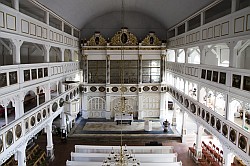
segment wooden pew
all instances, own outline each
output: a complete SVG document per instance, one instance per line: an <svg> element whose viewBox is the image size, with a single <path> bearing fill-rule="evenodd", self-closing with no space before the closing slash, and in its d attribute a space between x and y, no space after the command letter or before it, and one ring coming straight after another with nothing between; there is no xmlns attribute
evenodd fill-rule
<svg viewBox="0 0 250 166"><path fill-rule="evenodd" d="M135 158L138 160L142 163L166 163L177 162L177 153L172 153L168 154L135 154ZM75 161L96 162L101 162L106 158L108 157L108 154L104 153L77 153L71 152L71 161Z"/></svg>
<svg viewBox="0 0 250 166"><path fill-rule="evenodd" d="M130 152L134 154L163 154L174 153L174 149L173 146L127 146L126 149ZM75 152L78 153L110 153L113 147L114 152L120 150L120 146L100 146L82 145L75 145Z"/></svg>
<svg viewBox="0 0 250 166"><path fill-rule="evenodd" d="M74 161L68 161L67 159L66 164L66 166L101 166L102 164L102 162L90 162ZM161 166L182 166L182 162L174 162L170 163L157 163L154 165ZM152 163L141 163L141 166L152 166Z"/></svg>

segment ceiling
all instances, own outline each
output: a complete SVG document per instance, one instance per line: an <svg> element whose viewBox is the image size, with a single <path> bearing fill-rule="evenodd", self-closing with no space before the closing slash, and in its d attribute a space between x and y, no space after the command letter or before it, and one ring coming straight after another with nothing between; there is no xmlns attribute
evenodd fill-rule
<svg viewBox="0 0 250 166"><path fill-rule="evenodd" d="M136 12L150 17L161 24L163 28L168 29L204 7L216 0L124 0L125 11L125 15L129 12ZM77 28L82 29L93 20L94 20L108 14L108 13L121 12L122 0L36 0L53 11L59 15Z"/></svg>

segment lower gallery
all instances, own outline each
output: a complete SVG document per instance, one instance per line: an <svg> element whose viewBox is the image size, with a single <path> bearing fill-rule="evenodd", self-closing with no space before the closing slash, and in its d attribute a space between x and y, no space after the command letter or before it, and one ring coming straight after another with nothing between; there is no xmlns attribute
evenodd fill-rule
<svg viewBox="0 0 250 166"><path fill-rule="evenodd" d="M10 0L0 0L0 166L36 166L40 165L71 166L133 166L140 165L150 166L154 165L187 166L199 165L222 166L250 166L250 103L249 99L250 87L250 0L189 0L169 1L159 0L154 2L147 0L143 1L127 0L86 1Z"/></svg>

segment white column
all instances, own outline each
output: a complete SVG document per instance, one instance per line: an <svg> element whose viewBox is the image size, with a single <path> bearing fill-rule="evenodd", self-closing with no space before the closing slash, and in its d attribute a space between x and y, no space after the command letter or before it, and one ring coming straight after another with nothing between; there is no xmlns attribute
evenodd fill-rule
<svg viewBox="0 0 250 166"><path fill-rule="evenodd" d="M223 158L224 162L223 166L231 166L231 164L233 161L233 153L229 150L231 149L229 149L224 145L222 145L223 151Z"/></svg>
<svg viewBox="0 0 250 166"><path fill-rule="evenodd" d="M176 119L176 104L177 103L173 102L174 109L173 110L172 122L172 126L177 126Z"/></svg>
<svg viewBox="0 0 250 166"><path fill-rule="evenodd" d="M201 125L197 123L197 128L196 143L196 147L195 145L196 153L196 159L199 160L197 159L202 158L202 148L201 144L202 146L202 141L201 139L204 132L204 127Z"/></svg>
<svg viewBox="0 0 250 166"><path fill-rule="evenodd" d="M142 92L139 91L138 96L138 119L143 119L144 115L143 114L143 101ZM139 88L141 88L140 86Z"/></svg>
<svg viewBox="0 0 250 166"><path fill-rule="evenodd" d="M82 101L83 99L82 104L83 102L82 112L82 116L84 119L88 119L88 115L89 117L87 109L88 102L87 98L88 94L87 91L85 92L83 92L83 96Z"/></svg>
<svg viewBox="0 0 250 166"><path fill-rule="evenodd" d="M201 26L205 24L205 15L204 11L202 12L201 13Z"/></svg>
<svg viewBox="0 0 250 166"><path fill-rule="evenodd" d="M51 100L50 87L50 83L48 83L45 87L45 101L47 101Z"/></svg>
<svg viewBox="0 0 250 166"><path fill-rule="evenodd" d="M179 35L178 34L178 28L176 26L175 31L175 36Z"/></svg>
<svg viewBox="0 0 250 166"><path fill-rule="evenodd" d="M205 56L205 47L206 46L203 45L199 46L200 52L200 64L204 64Z"/></svg>
<svg viewBox="0 0 250 166"><path fill-rule="evenodd" d="M188 48L184 48L185 56L185 63L188 63L188 59L189 55Z"/></svg>
<svg viewBox="0 0 250 166"><path fill-rule="evenodd" d="M60 61L63 62L65 61L64 57L65 49L66 48L60 48Z"/></svg>
<svg viewBox="0 0 250 166"><path fill-rule="evenodd" d="M73 61L74 54L74 50L71 49L70 51L71 55L70 57L70 61Z"/></svg>
<svg viewBox="0 0 250 166"><path fill-rule="evenodd" d="M106 114L105 112L106 119L111 119L111 110L110 105L111 99L109 98L111 98L109 93L107 93L106 96Z"/></svg>
<svg viewBox="0 0 250 166"><path fill-rule="evenodd" d="M232 0L231 7L231 13L235 12L237 8L237 0Z"/></svg>
<svg viewBox="0 0 250 166"><path fill-rule="evenodd" d="M166 115L166 110L165 106L166 104L165 103L166 99L166 95L165 91L161 91L161 95L160 106L160 119L165 119Z"/></svg>
<svg viewBox="0 0 250 166"><path fill-rule="evenodd" d="M71 35L74 36L74 29L75 28L71 27Z"/></svg>
<svg viewBox="0 0 250 166"><path fill-rule="evenodd" d="M139 63L138 61L139 65L139 77L138 75L139 81L138 80L139 84L142 84L142 55L140 55L142 54L138 55L138 57Z"/></svg>
<svg viewBox="0 0 250 166"><path fill-rule="evenodd" d="M237 44L238 43L229 42L231 43L227 43L227 44L229 48L229 52L230 50L229 55L229 67L236 68L237 66L237 49L235 48Z"/></svg>
<svg viewBox="0 0 250 166"><path fill-rule="evenodd" d="M64 22L62 20L62 27L61 28L63 33L64 31Z"/></svg>
<svg viewBox="0 0 250 166"><path fill-rule="evenodd" d="M47 150L47 157L53 160L54 158L53 142L52 131L52 122L49 122L47 126L46 125L47 140L47 144L46 148Z"/></svg>
<svg viewBox="0 0 250 166"><path fill-rule="evenodd" d="M48 11L46 11L44 12L45 16L44 14L44 20L47 25L49 25L49 15L50 15Z"/></svg>
<svg viewBox="0 0 250 166"><path fill-rule="evenodd" d="M4 107L5 112L4 110L5 114L5 125L9 124L8 123L8 118L7 113L8 115L7 109L7 105L8 105L7 103Z"/></svg>
<svg viewBox="0 0 250 166"><path fill-rule="evenodd" d="M21 40L14 39L13 41L12 39L13 49L13 64L20 64L21 62L21 49L20 51L21 46L23 43L23 41Z"/></svg>
<svg viewBox="0 0 250 166"><path fill-rule="evenodd" d="M106 80L106 84L110 84L110 55L107 55L106 58L106 76L107 74Z"/></svg>
<svg viewBox="0 0 250 166"><path fill-rule="evenodd" d="M12 0L12 2L13 8L19 11L19 0Z"/></svg>
<svg viewBox="0 0 250 166"><path fill-rule="evenodd" d="M189 21L185 22L185 32L187 32L189 28L189 26L188 22Z"/></svg>
<svg viewBox="0 0 250 166"><path fill-rule="evenodd" d="M67 128L66 115L63 111L61 114L61 125L60 129L61 127L61 132L64 133L66 133L67 136Z"/></svg>
<svg viewBox="0 0 250 166"><path fill-rule="evenodd" d="M183 117L182 130L182 136L187 135L187 128L186 130L187 122L188 115L184 110L183 112Z"/></svg>
<svg viewBox="0 0 250 166"><path fill-rule="evenodd" d="M83 82L84 84L88 83L88 64L87 55L84 55L83 58Z"/></svg>
<svg viewBox="0 0 250 166"><path fill-rule="evenodd" d="M178 49L173 51L175 51L175 58L174 62L178 62L178 56L179 50Z"/></svg>
<svg viewBox="0 0 250 166"><path fill-rule="evenodd" d="M16 153L15 156L16 154L15 158L16 157L18 161L18 166L26 166L26 149L27 143L25 143L20 147L18 148Z"/></svg>
<svg viewBox="0 0 250 166"><path fill-rule="evenodd" d="M51 46L49 45L44 45L44 61L45 63L49 63L50 61L50 50Z"/></svg>

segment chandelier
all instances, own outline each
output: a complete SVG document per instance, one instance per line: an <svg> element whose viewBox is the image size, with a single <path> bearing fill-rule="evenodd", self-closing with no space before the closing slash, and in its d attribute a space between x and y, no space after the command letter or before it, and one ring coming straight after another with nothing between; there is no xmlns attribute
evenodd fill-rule
<svg viewBox="0 0 250 166"><path fill-rule="evenodd" d="M121 39L121 68L120 73L121 83L121 96L120 98L121 102L119 110L119 112L121 116L121 135L120 148L116 151L114 151L113 147L110 153L105 159L103 162L102 166L136 166L140 165L139 159L138 161L133 154L127 150L127 148L126 143L123 147L122 132L122 114L127 113L125 100L124 94L124 90L123 92L122 88L124 88L124 45L125 43L123 39L124 36L122 34ZM121 22L123 28L124 26L124 0L122 0L121 17Z"/></svg>
<svg viewBox="0 0 250 166"><path fill-rule="evenodd" d="M103 162L102 166L136 166L140 165L140 163L135 157L135 155L134 155L128 151L125 144L124 146L120 146L120 148L118 152L115 152L113 148L112 148L111 152L108 156Z"/></svg>

